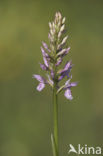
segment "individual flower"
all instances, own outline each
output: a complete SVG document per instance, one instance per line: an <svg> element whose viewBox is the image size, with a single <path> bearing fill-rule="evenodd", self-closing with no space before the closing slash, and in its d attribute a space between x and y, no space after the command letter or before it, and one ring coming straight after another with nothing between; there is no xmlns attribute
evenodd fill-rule
<svg viewBox="0 0 103 156"><path fill-rule="evenodd" d="M70 80L69 78L69 80L67 80L64 87L65 93L64 94L67 99L72 100L73 98L71 91L71 87L73 87L77 86L77 82L74 82L70 83L71 78Z"/></svg>
<svg viewBox="0 0 103 156"><path fill-rule="evenodd" d="M42 42L44 48L49 52L51 52L49 48L48 49L48 45L44 42Z"/></svg>
<svg viewBox="0 0 103 156"><path fill-rule="evenodd" d="M46 71L48 69L46 65L45 64L41 64L40 62L40 65L41 69Z"/></svg>
<svg viewBox="0 0 103 156"><path fill-rule="evenodd" d="M72 68L71 61L68 61L65 65L63 69L58 72L59 76L60 74L59 81L62 80L66 75L68 79L70 76L69 76L71 68Z"/></svg>
<svg viewBox="0 0 103 156"><path fill-rule="evenodd" d="M45 86L46 82L47 84L46 78L45 80L42 76L38 75L33 75L33 78L37 79L38 82L39 80L39 85L37 86L37 90L40 91L42 91Z"/></svg>

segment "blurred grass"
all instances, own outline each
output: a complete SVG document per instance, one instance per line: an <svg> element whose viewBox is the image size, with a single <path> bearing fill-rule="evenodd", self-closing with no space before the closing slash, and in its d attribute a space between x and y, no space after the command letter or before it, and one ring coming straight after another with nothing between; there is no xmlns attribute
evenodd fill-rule
<svg viewBox="0 0 103 156"><path fill-rule="evenodd" d="M102 45L103 37L103 2L94 0L78 1L63 0L51 1L42 0L26 1L1 1L0 2L0 156L29 156L52 155L50 139L50 134L52 130L52 110L51 91L46 88L42 93L38 93L35 89L38 83L32 79L32 73L41 73L38 62L42 60L40 49L41 43L42 40L47 41L48 31L48 23L52 18L55 12L59 10L62 12L63 16L66 16L67 20L68 33L70 37L69 40L69 44L71 47L71 54L65 59L71 59L75 65L72 71L74 81L79 81L78 87L74 88L73 93L74 99L71 103L67 101L61 93L59 98L60 130L60 149L61 155L67 155L69 143L74 145L81 144L87 144L91 146L101 146L103 142L103 99L102 95L103 89L103 43Z"/></svg>

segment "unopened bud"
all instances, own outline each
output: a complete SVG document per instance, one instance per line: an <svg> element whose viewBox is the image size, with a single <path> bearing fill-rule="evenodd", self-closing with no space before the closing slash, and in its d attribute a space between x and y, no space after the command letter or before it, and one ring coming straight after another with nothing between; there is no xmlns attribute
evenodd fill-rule
<svg viewBox="0 0 103 156"><path fill-rule="evenodd" d="M60 29L61 33L62 32L64 31L65 25L62 25Z"/></svg>
<svg viewBox="0 0 103 156"><path fill-rule="evenodd" d="M65 16L62 21L62 24L64 24L66 19Z"/></svg>

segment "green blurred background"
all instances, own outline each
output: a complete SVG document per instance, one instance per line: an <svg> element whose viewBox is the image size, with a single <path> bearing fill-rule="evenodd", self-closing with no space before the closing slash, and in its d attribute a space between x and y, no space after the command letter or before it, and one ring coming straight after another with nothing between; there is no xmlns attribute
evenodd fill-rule
<svg viewBox="0 0 103 156"><path fill-rule="evenodd" d="M56 0L49 1L45 0L24 0L20 1L20 0L15 1L11 0L0 0L0 156L52 156L52 152L50 139L50 135L52 131L52 100L51 91L48 87L40 93L36 92L37 81L31 78L33 74L40 74L41 72L38 62L42 61L42 56L40 51L41 41L43 40L47 42L48 30L49 32L48 22L52 20L56 11L60 10L67 20L66 22L69 36L69 44L71 47L71 53L66 59L72 59L74 66L72 71L73 77L73 81L79 81L78 87L73 88L74 101L70 102L66 100L63 94L60 94L59 99L59 114L60 156L67 156L70 142L76 147L79 143L82 145L86 144L89 146L103 146L103 72L103 0L97 0Z"/></svg>

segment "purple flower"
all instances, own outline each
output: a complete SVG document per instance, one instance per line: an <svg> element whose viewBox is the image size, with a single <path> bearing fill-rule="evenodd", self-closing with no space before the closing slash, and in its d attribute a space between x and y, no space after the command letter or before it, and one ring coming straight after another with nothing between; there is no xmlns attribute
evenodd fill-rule
<svg viewBox="0 0 103 156"><path fill-rule="evenodd" d="M49 52L51 52L51 51L48 47L48 45L44 42L42 42L44 48Z"/></svg>
<svg viewBox="0 0 103 156"><path fill-rule="evenodd" d="M38 86L37 85L37 90L40 91L42 91L45 86L45 85L47 82L42 76L38 75L33 75L33 79L34 78L40 82Z"/></svg>
<svg viewBox="0 0 103 156"><path fill-rule="evenodd" d="M43 57L44 63L46 67L49 67L50 57L49 56L41 46L41 49Z"/></svg>
<svg viewBox="0 0 103 156"><path fill-rule="evenodd" d="M37 90L40 91L42 91L45 86L45 84L43 83L39 83L38 87L37 85Z"/></svg>
<svg viewBox="0 0 103 156"><path fill-rule="evenodd" d="M66 89L65 93L64 94L67 99L72 100L73 98L72 93L71 95L71 90L70 89Z"/></svg>
<svg viewBox="0 0 103 156"><path fill-rule="evenodd" d="M72 78L72 75L71 78L66 81L65 84L65 88L64 86L65 89L77 86L78 83L76 82L71 82L70 84L70 82Z"/></svg>
<svg viewBox="0 0 103 156"><path fill-rule="evenodd" d="M62 62L62 58L60 56L57 60L57 63L54 65L59 66Z"/></svg>
<svg viewBox="0 0 103 156"><path fill-rule="evenodd" d="M40 62L40 65L41 69L46 71L48 69L46 65L45 64L41 64Z"/></svg>
<svg viewBox="0 0 103 156"><path fill-rule="evenodd" d="M46 57L43 57L44 63L46 67L49 67L49 65L48 61Z"/></svg>
<svg viewBox="0 0 103 156"><path fill-rule="evenodd" d="M54 65L59 66L62 62L62 58L60 56L57 60L56 64Z"/></svg>
<svg viewBox="0 0 103 156"><path fill-rule="evenodd" d="M63 69L60 71L59 72L60 75L59 80L62 80L66 75L68 79L70 77L69 74L71 70L72 67L71 62L70 60L69 62L67 62Z"/></svg>
<svg viewBox="0 0 103 156"><path fill-rule="evenodd" d="M49 56L41 46L41 50L43 57L49 58Z"/></svg>
<svg viewBox="0 0 103 156"><path fill-rule="evenodd" d="M64 89L65 91L64 95L67 99L72 100L73 98L71 91L71 87L77 86L77 82L74 82L70 83L70 80L72 79L70 79L66 81Z"/></svg>

